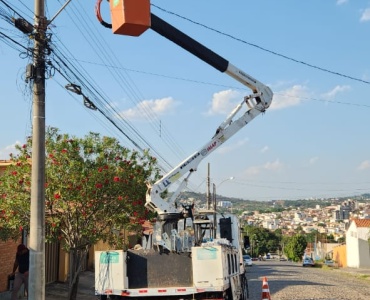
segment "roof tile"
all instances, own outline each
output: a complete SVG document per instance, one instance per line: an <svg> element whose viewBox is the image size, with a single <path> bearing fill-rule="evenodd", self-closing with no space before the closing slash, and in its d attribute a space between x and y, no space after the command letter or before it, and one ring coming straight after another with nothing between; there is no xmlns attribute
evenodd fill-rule
<svg viewBox="0 0 370 300"><path fill-rule="evenodd" d="M355 223L357 228L358 227L370 227L370 219L355 219L353 220Z"/></svg>

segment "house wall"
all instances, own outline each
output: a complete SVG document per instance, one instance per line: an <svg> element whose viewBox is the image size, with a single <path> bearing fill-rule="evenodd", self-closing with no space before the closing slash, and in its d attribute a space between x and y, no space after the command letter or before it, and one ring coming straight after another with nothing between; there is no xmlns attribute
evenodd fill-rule
<svg viewBox="0 0 370 300"><path fill-rule="evenodd" d="M370 252L369 245L369 244L367 240L360 239L358 240L359 246L359 268L369 268L370 266L370 255L369 250Z"/></svg>
<svg viewBox="0 0 370 300"><path fill-rule="evenodd" d="M16 251L18 244L20 244L20 241L16 241L10 240L12 241L5 241L7 242L0 241L0 292L2 292L7 291L8 275L8 274L12 273L13 267Z"/></svg>
<svg viewBox="0 0 370 300"><path fill-rule="evenodd" d="M358 237L357 228L354 222L352 222L346 233L347 256L347 265L348 267L359 268L360 266L359 257L360 253L359 248Z"/></svg>
<svg viewBox="0 0 370 300"><path fill-rule="evenodd" d="M333 259L336 263L338 267L347 267L347 245L341 245L334 248L333 249Z"/></svg>

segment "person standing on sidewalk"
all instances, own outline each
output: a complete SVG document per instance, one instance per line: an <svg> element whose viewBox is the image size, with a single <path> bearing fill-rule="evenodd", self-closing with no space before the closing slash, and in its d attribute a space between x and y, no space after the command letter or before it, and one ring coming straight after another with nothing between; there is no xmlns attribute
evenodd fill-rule
<svg viewBox="0 0 370 300"><path fill-rule="evenodd" d="M13 271L11 275L15 275L12 294L11 296L11 300L16 300L18 297L18 293L22 285L23 284L24 284L24 288L27 292L27 298L28 296L28 286L29 264L29 250L24 244L20 244L17 248L17 251L13 267ZM18 269L18 273L15 273L17 269Z"/></svg>

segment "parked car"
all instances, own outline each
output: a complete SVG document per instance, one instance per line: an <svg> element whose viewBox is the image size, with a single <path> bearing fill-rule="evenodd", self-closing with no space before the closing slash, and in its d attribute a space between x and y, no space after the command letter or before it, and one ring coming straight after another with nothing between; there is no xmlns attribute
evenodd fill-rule
<svg viewBox="0 0 370 300"><path fill-rule="evenodd" d="M304 267L309 266L314 267L315 265L315 263L312 258L308 257L305 257L303 260L302 266Z"/></svg>
<svg viewBox="0 0 370 300"><path fill-rule="evenodd" d="M333 260L325 260L324 265L332 267L336 265L335 264Z"/></svg>
<svg viewBox="0 0 370 300"><path fill-rule="evenodd" d="M250 256L248 255L243 255L243 258L244 266L252 266L252 260Z"/></svg>
<svg viewBox="0 0 370 300"><path fill-rule="evenodd" d="M278 259L281 261L287 261L287 258L282 256Z"/></svg>

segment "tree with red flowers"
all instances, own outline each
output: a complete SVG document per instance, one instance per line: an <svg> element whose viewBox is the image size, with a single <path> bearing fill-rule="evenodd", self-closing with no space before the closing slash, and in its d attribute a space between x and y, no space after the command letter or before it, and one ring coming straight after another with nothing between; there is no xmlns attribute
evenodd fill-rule
<svg viewBox="0 0 370 300"><path fill-rule="evenodd" d="M130 150L120 145L116 139L109 137L103 137L96 133L90 133L83 138L71 137L67 134L60 134L57 128L47 128L45 142L46 154L45 179L45 203L46 237L47 241L54 241L61 240L66 251L70 253L74 263L70 267L70 276L75 279L70 292L70 299L75 299L77 291L79 273L82 261L86 255L88 248L100 240L108 242L116 248L124 247L124 241L119 233L123 230L140 231L142 222L146 219L153 217L153 213L147 211L144 205L147 183L159 179L159 171L155 158L150 156L148 151L141 153ZM0 239L19 238L23 230L28 230L30 221L30 199L32 152L32 141L30 138L25 145L16 147L19 153L10 155L12 163L0 178Z"/></svg>

